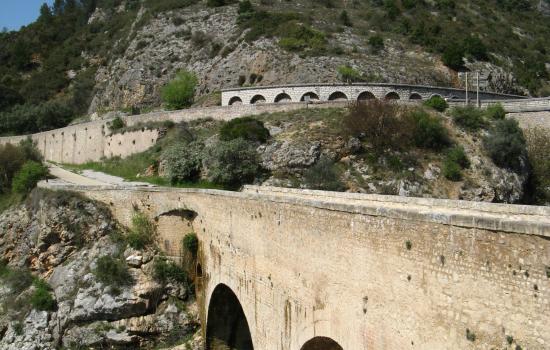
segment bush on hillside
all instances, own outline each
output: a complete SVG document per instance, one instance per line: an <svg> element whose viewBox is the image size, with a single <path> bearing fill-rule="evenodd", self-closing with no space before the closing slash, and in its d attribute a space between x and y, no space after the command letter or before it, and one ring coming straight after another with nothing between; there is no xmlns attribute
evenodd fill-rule
<svg viewBox="0 0 550 350"><path fill-rule="evenodd" d="M370 143L377 152L381 152L388 148L405 148L411 145L413 127L410 118L402 118L400 115L400 109L398 105L381 100L373 99L366 102L356 103L351 106L348 113L344 116L343 125L344 130L347 135L364 139Z"/></svg>
<svg viewBox="0 0 550 350"><path fill-rule="evenodd" d="M36 185L39 181L47 177L48 173L49 173L47 167L46 167L40 163L33 161L27 161L15 175L13 179L12 186L12 191L16 193L22 194L26 194L30 192Z"/></svg>
<svg viewBox="0 0 550 350"><path fill-rule="evenodd" d="M109 124L109 128L111 132L119 130L125 127L126 125L126 123L119 117L115 117Z"/></svg>
<svg viewBox="0 0 550 350"><path fill-rule="evenodd" d="M483 111L475 107L471 106L465 107L454 107L451 111L451 115L455 123L463 128L475 131L486 125L483 114Z"/></svg>
<svg viewBox="0 0 550 350"><path fill-rule="evenodd" d="M376 53L384 49L384 39L379 35L374 35L368 38L368 44Z"/></svg>
<svg viewBox="0 0 550 350"><path fill-rule="evenodd" d="M464 65L464 49L458 44L452 43L447 46L443 52L442 56L442 60L445 65L455 70L460 70Z"/></svg>
<svg viewBox="0 0 550 350"><path fill-rule="evenodd" d="M279 28L281 38L278 43L280 47L288 51L295 52L308 51L312 53L322 53L326 48L327 40L325 34L304 24L296 23L298 22L291 21L285 26Z"/></svg>
<svg viewBox="0 0 550 350"><path fill-rule="evenodd" d="M467 156L463 147L461 146L454 146L447 151L446 158L447 159L458 164L463 169L469 168L470 166L470 162Z"/></svg>
<svg viewBox="0 0 550 350"><path fill-rule="evenodd" d="M6 144L4 145L0 145L0 192L5 192L11 190L12 182L14 175L19 171L26 160L25 154L21 148L10 144Z"/></svg>
<svg viewBox="0 0 550 350"><path fill-rule="evenodd" d="M269 131L264 125L263 122L251 117L239 117L224 123L220 130L220 139L224 141L228 141L240 138L253 142L265 143L270 136Z"/></svg>
<svg viewBox="0 0 550 350"><path fill-rule="evenodd" d="M153 265L153 277L160 283L164 284L168 283L189 284L189 279L187 274L183 268L172 261L164 258L155 258Z"/></svg>
<svg viewBox="0 0 550 350"><path fill-rule="evenodd" d="M177 73L175 78L168 83L162 90L162 98L166 105L170 109L180 109L191 106L193 102L196 86L198 81L196 76L193 73L183 70Z"/></svg>
<svg viewBox="0 0 550 350"><path fill-rule="evenodd" d="M204 144L197 142L193 142L187 143L181 142L173 145L166 149L162 155L162 159L166 162L166 173L169 179L172 184L197 180L199 178L201 170Z"/></svg>
<svg viewBox="0 0 550 350"><path fill-rule="evenodd" d="M108 255L97 258L96 266L93 272L98 281L107 286L111 286L118 290L118 287L133 285L134 280L128 269L127 264L119 258Z"/></svg>
<svg viewBox="0 0 550 350"><path fill-rule="evenodd" d="M144 214L139 212L135 212L132 218L132 226L130 231L127 236L127 241L130 246L135 249L143 249L154 242L156 238L156 227L154 223Z"/></svg>
<svg viewBox="0 0 550 350"><path fill-rule="evenodd" d="M348 13L346 10L343 10L340 14L340 19L339 17L341 24L343 24L345 26L352 27L353 25L353 23L352 23Z"/></svg>
<svg viewBox="0 0 550 350"><path fill-rule="evenodd" d="M427 100L424 103L425 106L432 108L440 112L444 111L448 108L448 104L446 100L440 96L436 95L431 97Z"/></svg>
<svg viewBox="0 0 550 350"><path fill-rule="evenodd" d="M337 70L339 76L342 81L348 83L358 82L363 80L361 73L349 66L344 65L338 67Z"/></svg>
<svg viewBox="0 0 550 350"><path fill-rule="evenodd" d="M503 104L498 103L497 104L493 104L487 107L485 111L485 116L489 119L497 120L501 120L505 118L506 114L506 113L502 105Z"/></svg>
<svg viewBox="0 0 550 350"><path fill-rule="evenodd" d="M256 176L261 171L260 161L254 145L242 138L238 138L230 141L221 141L208 148L206 153L204 162L208 171L208 180L214 183L222 185L229 188L236 188L244 184L253 182Z"/></svg>
<svg viewBox="0 0 550 350"><path fill-rule="evenodd" d="M449 159L445 159L443 164L443 168L442 171L445 178L451 181L460 181L462 178L462 174L460 165L453 161Z"/></svg>
<svg viewBox="0 0 550 350"><path fill-rule="evenodd" d="M542 129L530 129L525 132L527 145L528 157L532 173L531 185L535 203L540 204L545 204L550 203L550 135Z"/></svg>
<svg viewBox="0 0 550 350"><path fill-rule="evenodd" d="M527 156L526 141L517 121L513 119L504 119L496 122L489 132L489 135L484 138L484 145L489 155L497 166L519 172L525 168Z"/></svg>
<svg viewBox="0 0 550 350"><path fill-rule="evenodd" d="M338 191L342 191L346 188L341 181L339 172L334 162L323 156L317 163L305 171L304 176L304 183L308 188L317 190Z"/></svg>
<svg viewBox="0 0 550 350"><path fill-rule="evenodd" d="M35 289L30 298L30 302L32 306L35 310L42 311L55 311L57 305L56 301L52 295L51 288L44 280L36 279L33 284Z"/></svg>
<svg viewBox="0 0 550 350"><path fill-rule="evenodd" d="M443 125L440 118L431 115L420 109L416 109L408 113L407 117L412 119L412 123L405 123L413 125L413 135L415 146L423 148L427 148L437 150L439 150L449 145L450 141L447 131Z"/></svg>

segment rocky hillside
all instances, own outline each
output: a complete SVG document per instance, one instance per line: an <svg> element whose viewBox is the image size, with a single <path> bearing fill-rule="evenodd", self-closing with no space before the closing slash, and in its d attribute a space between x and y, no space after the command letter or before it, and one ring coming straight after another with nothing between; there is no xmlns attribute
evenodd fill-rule
<svg viewBox="0 0 550 350"><path fill-rule="evenodd" d="M0 103L1 133L17 133L48 129L64 125L79 115L121 109L146 111L161 106L160 90L181 68L194 72L199 80L196 96L197 104L215 104L220 101L215 92L222 88L236 86L339 81L338 67L350 66L357 70L356 80L462 86L461 71L481 71L483 87L496 91L548 95L549 35L548 0L532 0L446 1L375 0L357 1L331 0L318 1L308 0L294 1L264 0L260 1L206 0L61 0L50 7L43 6L38 20L17 32L0 32Z"/></svg>
<svg viewBox="0 0 550 350"><path fill-rule="evenodd" d="M167 349L178 344L187 344L186 349L201 349L200 340L195 334L199 326L196 305L193 301L192 288L169 278L158 278L159 264L171 265L151 246L141 249L130 248L121 233L122 228L114 221L105 207L70 193L35 190L25 205L13 208L0 215L0 348L8 350L53 349L101 349L105 348L124 349Z"/></svg>

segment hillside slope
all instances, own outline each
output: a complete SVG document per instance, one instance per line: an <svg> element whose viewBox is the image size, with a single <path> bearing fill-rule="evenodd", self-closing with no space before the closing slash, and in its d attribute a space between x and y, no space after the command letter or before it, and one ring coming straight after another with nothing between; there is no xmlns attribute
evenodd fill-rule
<svg viewBox="0 0 550 350"><path fill-rule="evenodd" d="M79 115L116 110L148 110L161 106L160 90L181 68L193 71L199 78L199 87L196 92L198 103L218 103L215 94L208 99L201 98L223 88L238 86L338 81L338 67L349 65L359 72L355 80L462 86L462 71L481 71L482 87L501 92L547 95L550 59L548 0L433 1L387 0L346 1L342 0L263 1L241 2L226 0L78 0L61 0L51 7L43 6L38 20L17 32L0 33L0 105L1 133L18 133L50 129L66 124Z"/></svg>

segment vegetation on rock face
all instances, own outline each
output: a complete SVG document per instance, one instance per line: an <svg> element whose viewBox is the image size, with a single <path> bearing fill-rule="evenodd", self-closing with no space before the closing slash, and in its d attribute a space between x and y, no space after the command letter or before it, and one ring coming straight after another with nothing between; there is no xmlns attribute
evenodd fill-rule
<svg viewBox="0 0 550 350"><path fill-rule="evenodd" d="M24 163L20 170L16 173L13 179L12 186L12 190L14 193L25 194L29 193L36 185L41 179L45 178L48 174L48 170L45 166L40 163L31 160Z"/></svg>
<svg viewBox="0 0 550 350"><path fill-rule="evenodd" d="M450 143L448 133L441 121L440 117L433 116L421 110L413 110L406 115L412 120L412 135L414 140L414 144L418 147L439 150L449 145Z"/></svg>
<svg viewBox="0 0 550 350"><path fill-rule="evenodd" d="M345 187L340 178L340 172L337 168L335 163L331 160L329 158L323 157L314 165L308 169L306 171L304 175L304 183L309 189L332 191L342 191Z"/></svg>
<svg viewBox="0 0 550 350"><path fill-rule="evenodd" d="M474 131L479 129L486 125L486 122L484 118L483 111L475 107L471 106L465 107L454 107L451 111L451 115L456 124L466 129Z"/></svg>
<svg viewBox="0 0 550 350"><path fill-rule="evenodd" d="M205 165L208 170L208 180L231 188L236 188L246 183L251 183L261 170L259 158L255 148L251 143L241 138L237 138L230 141L221 141L208 148L204 160Z"/></svg>
<svg viewBox="0 0 550 350"><path fill-rule="evenodd" d="M153 273L154 278L159 282L164 284L169 283L176 283L180 284L189 285L189 279L187 274L183 268L171 260L162 258L157 258L159 259L155 259L153 267L154 272Z"/></svg>
<svg viewBox="0 0 550 350"><path fill-rule="evenodd" d="M462 169L469 168L470 162L466 155L463 147L459 146L454 146L447 151L446 156L443 163L443 174L448 180L455 181L460 181L462 178Z"/></svg>
<svg viewBox="0 0 550 350"><path fill-rule="evenodd" d="M448 104L445 99L440 96L436 95L431 97L427 100L424 103L425 106L430 107L440 112L444 111L448 108Z"/></svg>
<svg viewBox="0 0 550 350"><path fill-rule="evenodd" d="M198 244L199 244L197 235L194 233L188 233L183 239L183 245L188 252L189 252L195 257L197 256L198 248Z"/></svg>
<svg viewBox="0 0 550 350"><path fill-rule="evenodd" d="M106 255L97 259L95 270L93 272L98 281L117 290L121 287L132 285L134 282L132 275L131 275L125 262L119 258L114 257L110 255Z"/></svg>
<svg viewBox="0 0 550 350"><path fill-rule="evenodd" d="M364 80L360 72L349 66L342 66L338 67L338 74L340 78L343 82L350 83L362 81Z"/></svg>
<svg viewBox="0 0 550 350"><path fill-rule="evenodd" d="M236 118L229 121L222 126L220 130L220 139L224 141L230 141L239 138L253 142L265 143L269 137L269 130L264 126L263 122L260 121L251 117L242 117L240 118Z"/></svg>
<svg viewBox="0 0 550 350"><path fill-rule="evenodd" d="M529 161L532 171L530 182L532 201L537 204L550 205L550 137L545 130L537 129L529 129L525 134Z"/></svg>
<svg viewBox="0 0 550 350"><path fill-rule="evenodd" d="M484 140L485 146L489 155L497 166L509 169L518 172L527 166L527 153L525 137L516 120L512 119L506 119L495 122L488 135Z"/></svg>
<svg viewBox="0 0 550 350"><path fill-rule="evenodd" d="M172 184L195 181L199 178L201 171L204 146L201 142L192 142L188 143L184 142L180 142L171 146L165 150L162 156L163 162L165 160L167 176Z"/></svg>
<svg viewBox="0 0 550 350"><path fill-rule="evenodd" d="M52 295L51 291L51 287L44 281L39 279L35 279L33 285L34 285L34 289L33 293L30 298L30 301L33 308L39 311L54 311L57 305L56 301Z"/></svg>
<svg viewBox="0 0 550 350"><path fill-rule="evenodd" d="M497 120L505 119L506 113L502 105L503 104L498 103L497 104L493 104L487 107L485 114L488 119Z"/></svg>
<svg viewBox="0 0 550 350"><path fill-rule="evenodd" d="M184 70L177 73L176 77L172 80L163 88L162 95L163 100L169 109L181 109L192 105L195 93L197 82L197 77L192 73Z"/></svg>
<svg viewBox="0 0 550 350"><path fill-rule="evenodd" d="M132 226L130 231L127 236L127 241L130 246L135 249L143 249L147 246L155 242L156 236L156 227L154 223L144 214L140 212L136 211L132 218Z"/></svg>

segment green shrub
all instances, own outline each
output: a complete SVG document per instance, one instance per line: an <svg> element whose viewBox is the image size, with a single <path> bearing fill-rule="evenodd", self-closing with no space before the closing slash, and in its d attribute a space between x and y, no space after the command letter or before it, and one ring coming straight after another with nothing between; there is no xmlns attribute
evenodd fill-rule
<svg viewBox="0 0 550 350"><path fill-rule="evenodd" d="M145 215L139 212L135 212L132 218L132 225L130 233L128 233L127 237L127 241L130 246L135 249L144 249L148 245L152 244L156 238L156 227L152 221Z"/></svg>
<svg viewBox="0 0 550 350"><path fill-rule="evenodd" d="M379 35L374 35L368 38L368 45L376 52L378 52L384 49L384 39Z"/></svg>
<svg viewBox="0 0 550 350"><path fill-rule="evenodd" d="M462 146L454 146L447 151L446 158L450 161L457 163L463 169L469 168L470 166L470 162Z"/></svg>
<svg viewBox="0 0 550 350"><path fill-rule="evenodd" d="M489 119L497 120L501 120L505 118L506 114L506 113L502 105L503 104L498 103L497 104L493 104L487 107L485 111L485 116Z"/></svg>
<svg viewBox="0 0 550 350"><path fill-rule="evenodd" d="M455 123L460 126L466 129L473 130L477 130L486 125L483 115L483 111L475 107L468 106L466 107L454 107L451 111L451 115Z"/></svg>
<svg viewBox="0 0 550 350"><path fill-rule="evenodd" d="M210 7L220 7L226 5L226 0L207 0L207 6Z"/></svg>
<svg viewBox="0 0 550 350"><path fill-rule="evenodd" d="M349 16L346 10L343 10L340 14L340 19L339 17L341 24L343 24L345 26L352 27L353 25Z"/></svg>
<svg viewBox="0 0 550 350"><path fill-rule="evenodd" d="M175 78L168 83L162 90L162 98L169 109L179 109L191 106L193 102L196 86L198 81L196 76L193 73L183 70L177 73Z"/></svg>
<svg viewBox="0 0 550 350"><path fill-rule="evenodd" d="M30 298L30 302L33 308L39 311L55 311L57 304L54 298L51 293L51 288L45 281L38 279L33 282L35 289L33 293Z"/></svg>
<svg viewBox="0 0 550 350"><path fill-rule="evenodd" d="M428 148L438 150L444 148L450 143L447 131L443 125L440 118L431 115L421 110L417 109L409 113L409 117L412 118L414 125L413 135L415 146L423 148Z"/></svg>
<svg viewBox="0 0 550 350"><path fill-rule="evenodd" d="M363 102L359 102L354 104L349 108L349 112L344 116L343 125L343 131L349 136L364 138L367 141L373 146L376 152L380 153L384 151L388 148L396 149L409 147L412 142L414 126L412 123L412 118L403 118L400 114L400 110L399 105L382 100L374 99Z"/></svg>
<svg viewBox="0 0 550 350"><path fill-rule="evenodd" d="M208 178L211 182L225 186L229 188L237 188L243 184L252 182L261 169L259 158L254 145L242 138L238 138L230 141L221 141L209 148L205 156L205 164L208 171Z"/></svg>
<svg viewBox="0 0 550 350"><path fill-rule="evenodd" d="M125 122L119 117L115 117L109 124L109 129L112 131L120 130L126 126Z"/></svg>
<svg viewBox="0 0 550 350"><path fill-rule="evenodd" d="M327 40L325 34L306 25L292 21L287 23L284 27L280 27L280 36L282 37L279 41L279 46L284 49L291 52L310 51L316 53L323 52L326 48Z"/></svg>
<svg viewBox="0 0 550 350"><path fill-rule="evenodd" d="M183 268L172 261L164 258L155 258L153 266L153 276L158 282L163 284L170 283L188 284L189 282L188 276L186 272Z"/></svg>
<svg viewBox="0 0 550 350"><path fill-rule="evenodd" d="M125 262L118 258L108 255L97 258L96 267L93 272L98 281L107 286L116 287L133 285L134 280L128 269L128 267Z"/></svg>
<svg viewBox="0 0 550 350"><path fill-rule="evenodd" d="M166 173L171 183L173 184L190 181L194 181L198 179L200 175L202 162L202 154L204 146L201 142L192 142L188 143L180 142L181 143L176 143L165 150L162 155L162 159L166 162Z"/></svg>
<svg viewBox="0 0 550 350"><path fill-rule="evenodd" d="M440 112L444 111L448 108L448 104L446 100L440 96L436 95L431 97L427 100L424 103L425 106L432 108Z"/></svg>
<svg viewBox="0 0 550 350"><path fill-rule="evenodd" d="M344 66L339 66L337 70L340 78L343 82L349 83L361 81L363 80L361 73L349 66L343 65Z"/></svg>
<svg viewBox="0 0 550 350"><path fill-rule="evenodd" d="M195 257L197 256L198 248L198 244L199 244L197 235L194 233L188 233L183 239L183 245L188 252L189 252Z"/></svg>
<svg viewBox="0 0 550 350"><path fill-rule="evenodd" d="M0 270L0 279L9 287L12 294L17 295L32 285L34 279L31 273L26 269L13 269L7 266L5 262L3 262L3 266Z"/></svg>
<svg viewBox="0 0 550 350"><path fill-rule="evenodd" d="M513 119L505 119L503 120L498 120L491 129L488 136L484 137L484 145L489 155L497 166L510 169L519 173L525 167L527 151L526 148L526 141L517 121Z"/></svg>
<svg viewBox="0 0 550 350"><path fill-rule="evenodd" d="M550 202L550 136L545 130L533 128L526 131L525 133L527 144L528 157L531 169L531 183L534 203L543 205ZM550 268L546 271L550 272Z"/></svg>
<svg viewBox="0 0 550 350"><path fill-rule="evenodd" d="M31 191L41 179L44 179L48 174L48 169L43 165L37 162L33 161L27 161L15 175L13 179L12 186L12 190L16 193L25 194Z"/></svg>
<svg viewBox="0 0 550 350"><path fill-rule="evenodd" d="M228 141L240 138L253 142L265 143L270 135L268 129L264 127L263 122L251 117L242 117L233 119L223 124L220 130L220 139L224 141Z"/></svg>
<svg viewBox="0 0 550 350"><path fill-rule="evenodd" d="M442 59L443 63L450 68L455 69L453 70L458 70L462 68L464 64L463 57L464 59L464 49L459 44L451 43L443 52Z"/></svg>
<svg viewBox="0 0 550 350"><path fill-rule="evenodd" d="M443 169L442 169L444 177L452 181L459 181L462 179L462 175L461 168L459 164L449 159L445 159L445 160L443 164Z"/></svg>
<svg viewBox="0 0 550 350"><path fill-rule="evenodd" d="M341 191L345 189L344 185L341 181L339 172L336 167L334 162L323 156L317 163L304 172L304 182L307 187L311 189L333 191Z"/></svg>

